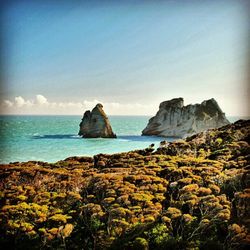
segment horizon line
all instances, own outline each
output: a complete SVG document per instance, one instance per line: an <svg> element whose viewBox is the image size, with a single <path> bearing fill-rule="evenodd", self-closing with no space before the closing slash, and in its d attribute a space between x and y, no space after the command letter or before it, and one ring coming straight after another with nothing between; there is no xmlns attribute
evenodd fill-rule
<svg viewBox="0 0 250 250"><path fill-rule="evenodd" d="M82 116L82 113L81 115L75 114L0 114L0 116ZM127 114L116 115L114 114L106 114L109 116L143 116L141 117L155 116L156 114L149 115L145 115ZM228 115L225 114L226 117L239 117L250 118L250 116L246 115L236 115L232 114Z"/></svg>

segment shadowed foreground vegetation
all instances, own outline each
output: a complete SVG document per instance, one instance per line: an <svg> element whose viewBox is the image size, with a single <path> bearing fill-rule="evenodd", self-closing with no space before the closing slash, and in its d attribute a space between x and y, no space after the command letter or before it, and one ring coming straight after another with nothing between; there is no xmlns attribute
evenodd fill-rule
<svg viewBox="0 0 250 250"><path fill-rule="evenodd" d="M250 137L250 121L242 121L236 123L195 135L186 139L167 144L162 143L160 148L155 150L151 148L124 153L109 155L100 154L93 157L71 157L53 164L33 161L22 163L18 162L0 166L0 245L2 249L128 249L146 250L152 249L249 249L250 239L249 231L250 219L250 191L248 174L250 153L249 141Z"/></svg>

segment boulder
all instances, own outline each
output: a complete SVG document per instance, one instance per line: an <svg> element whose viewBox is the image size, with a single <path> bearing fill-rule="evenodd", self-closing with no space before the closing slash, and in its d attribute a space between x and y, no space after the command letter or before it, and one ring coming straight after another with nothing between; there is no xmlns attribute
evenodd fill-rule
<svg viewBox="0 0 250 250"><path fill-rule="evenodd" d="M113 132L108 118L104 111L103 110L103 105L98 103L92 111L89 110L84 113L82 120L80 124L80 129L78 135L80 135L85 138L100 138L98 137L107 138L116 138L116 136Z"/></svg>
<svg viewBox="0 0 250 250"><path fill-rule="evenodd" d="M150 119L146 128L142 131L142 135L151 135L167 137L179 137L183 138L206 130L212 128L218 128L225 125L229 124L229 122L220 108L215 99L204 100L201 104L197 104L184 106L184 102L183 98L176 98L171 100L162 102L159 107L159 110L155 116Z"/></svg>

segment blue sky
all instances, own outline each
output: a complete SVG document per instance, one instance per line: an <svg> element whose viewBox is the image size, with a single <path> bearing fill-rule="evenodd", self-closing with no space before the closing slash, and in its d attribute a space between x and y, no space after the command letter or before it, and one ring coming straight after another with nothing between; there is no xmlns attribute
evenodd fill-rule
<svg viewBox="0 0 250 250"><path fill-rule="evenodd" d="M124 3L117 1L73 1L61 4L55 1L17 1L4 7L2 21L3 42L4 82L1 96L4 112L11 113L50 114L81 114L85 108L90 108L97 102L102 102L108 114L154 114L157 110L160 102L180 96L184 97L186 104L195 103L214 97L227 115L247 115L247 91L246 87L247 71L247 41L248 29L246 5L245 1L228 1L128 1Z"/></svg>

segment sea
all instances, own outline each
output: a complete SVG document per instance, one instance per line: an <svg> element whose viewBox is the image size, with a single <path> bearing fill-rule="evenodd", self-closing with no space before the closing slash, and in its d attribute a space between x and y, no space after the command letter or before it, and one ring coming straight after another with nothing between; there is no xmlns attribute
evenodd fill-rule
<svg viewBox="0 0 250 250"><path fill-rule="evenodd" d="M176 140L176 138L167 138L152 136L141 136L141 132L146 126L150 117L148 116L108 116L114 132L117 136L117 139L110 139L98 138L86 139L78 136L79 126L82 116L69 116L61 115L56 116L36 115L32 116L28 115L0 115L0 163L20 162L29 161L36 161L55 162L71 156L92 156L101 153L109 154L145 148L154 143L156 149L159 145L160 141L164 140L171 141ZM229 121L234 122L242 117L228 117Z"/></svg>

